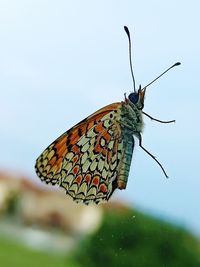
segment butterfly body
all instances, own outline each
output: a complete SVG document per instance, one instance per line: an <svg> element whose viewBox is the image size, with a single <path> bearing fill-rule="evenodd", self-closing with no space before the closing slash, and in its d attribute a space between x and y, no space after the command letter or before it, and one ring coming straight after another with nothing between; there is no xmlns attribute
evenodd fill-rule
<svg viewBox="0 0 200 267"><path fill-rule="evenodd" d="M142 112L137 106L128 99L126 99L125 103L122 103L122 111L121 128L122 136L124 147L124 155L122 159L121 165L119 169L119 172L117 180L119 190L120 189L125 189L126 187L127 182L130 168L133 151L133 150L135 143L134 136L136 136L137 138L138 133L142 132L144 126Z"/></svg>
<svg viewBox="0 0 200 267"><path fill-rule="evenodd" d="M134 140L133 136L142 131L143 126L142 111L138 108L137 103L133 103L130 99L125 98L125 101L111 104L101 109L85 119L73 127L58 138L48 147L44 151L38 158L35 166L37 175L46 183L57 184L65 189L66 193L78 202L83 202L86 204L93 202L97 203L108 200L116 188L121 189L125 189L127 184L130 167L134 145Z"/></svg>

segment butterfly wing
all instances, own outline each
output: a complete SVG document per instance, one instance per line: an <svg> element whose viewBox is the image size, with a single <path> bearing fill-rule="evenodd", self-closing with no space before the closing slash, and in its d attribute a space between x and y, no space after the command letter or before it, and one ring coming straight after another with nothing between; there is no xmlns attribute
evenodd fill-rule
<svg viewBox="0 0 200 267"><path fill-rule="evenodd" d="M44 181L53 185L58 184L66 190L66 194L70 195L75 201L87 203L94 202L98 203L109 199L113 192L118 186L117 181L120 165L124 164L124 160L125 150L127 146L124 142L122 136L122 131L120 121L122 117L122 103L114 103L101 109L82 121L66 132L57 139L48 147L44 151L37 160L35 166L37 175Z"/></svg>

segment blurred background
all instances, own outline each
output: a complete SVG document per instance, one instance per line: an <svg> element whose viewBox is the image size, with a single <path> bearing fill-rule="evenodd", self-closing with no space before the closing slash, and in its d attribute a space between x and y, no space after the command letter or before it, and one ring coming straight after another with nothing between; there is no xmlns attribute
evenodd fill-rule
<svg viewBox="0 0 200 267"><path fill-rule="evenodd" d="M168 1L164 2L156 0L148 1L77 1L1 0L0 5L0 86L1 90L0 119L0 148L0 262L7 266L64 266L137 266L200 266L199 241L200 233L199 190L200 186L199 167L199 109L200 84L198 73L200 39L199 34L199 1ZM115 193L110 204L87 207L75 204L60 190L42 184L34 171L35 160L42 151L62 133L95 111L107 104L123 100L125 91L128 95L133 90L128 58L128 44L127 37L123 29L124 24L128 26L132 36L133 64L137 87L144 86L175 62L180 61L182 65L172 70L147 89L144 111L152 116L162 120L176 119L176 123L163 125L145 118L145 127L143 135L143 144L164 166L170 178L166 179L159 167L149 156L136 146L133 157L127 189Z"/></svg>

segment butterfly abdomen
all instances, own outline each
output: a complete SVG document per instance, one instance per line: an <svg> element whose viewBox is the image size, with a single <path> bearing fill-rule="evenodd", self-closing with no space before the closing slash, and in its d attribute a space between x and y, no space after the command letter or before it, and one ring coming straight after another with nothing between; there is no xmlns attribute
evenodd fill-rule
<svg viewBox="0 0 200 267"><path fill-rule="evenodd" d="M123 144L124 142L123 148L124 146L124 153L123 151L121 162L119 166L119 170L117 178L117 185L118 189L125 189L128 179L130 168L132 157L134 146L134 140L132 136L133 135L126 135L128 136L124 137Z"/></svg>

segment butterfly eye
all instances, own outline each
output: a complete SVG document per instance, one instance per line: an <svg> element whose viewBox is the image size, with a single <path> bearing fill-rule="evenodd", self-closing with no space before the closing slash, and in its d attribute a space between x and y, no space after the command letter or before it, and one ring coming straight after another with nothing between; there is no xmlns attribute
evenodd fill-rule
<svg viewBox="0 0 200 267"><path fill-rule="evenodd" d="M139 94L137 93L131 93L128 97L130 101L134 104L136 104L137 103L139 98Z"/></svg>

